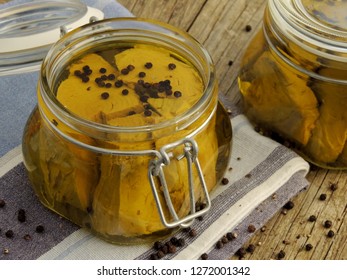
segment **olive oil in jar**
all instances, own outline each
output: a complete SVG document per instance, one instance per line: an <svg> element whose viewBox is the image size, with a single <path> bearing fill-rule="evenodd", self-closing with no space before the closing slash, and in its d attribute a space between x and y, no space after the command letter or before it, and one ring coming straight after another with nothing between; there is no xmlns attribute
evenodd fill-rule
<svg viewBox="0 0 347 280"><path fill-rule="evenodd" d="M205 71L209 67L201 56L198 65L194 54L182 51L183 47L154 44L153 40L161 40L150 33L148 42L144 42L143 30L138 30L128 42L115 37L115 41L109 40L110 36L103 36L106 43L96 34L97 41L72 52L59 52L59 43L44 66L38 89L38 107L28 121L23 138L23 151L26 167L35 191L44 205L81 226L89 228L92 232L108 241L118 243L130 243L150 240L169 233L178 228L167 228L162 221L149 177L154 177L154 184L158 185L158 197L163 206L164 218L172 220L172 210L177 214L176 220L195 213L191 208L190 189L192 181L195 202L203 202L207 199L201 186L201 176L209 193L216 187L226 168L230 153L231 129L229 116L218 102L217 85ZM185 152L191 152L190 142L198 147L197 157L202 170L194 169L190 174ZM158 160L163 171L162 177L155 177L149 170ZM62 39L63 45L70 40L72 45L81 39L77 31ZM160 164L161 155L168 149L168 162ZM170 197L170 205L165 205L166 198L165 187ZM93 27L86 27L87 31L96 32ZM115 25L112 20L105 24ZM102 26L105 22L93 24ZM86 36L87 44L90 36Z"/></svg>
<svg viewBox="0 0 347 280"><path fill-rule="evenodd" d="M347 39L346 18L343 14L347 7L347 1L311 1L287 0L275 1L269 0L264 16L263 27L254 38L249 45L244 56L239 76L239 85L243 98L245 112L249 119L266 134L289 145L309 161L324 168L346 168L347 142L347 115L345 110L347 102Z"/></svg>

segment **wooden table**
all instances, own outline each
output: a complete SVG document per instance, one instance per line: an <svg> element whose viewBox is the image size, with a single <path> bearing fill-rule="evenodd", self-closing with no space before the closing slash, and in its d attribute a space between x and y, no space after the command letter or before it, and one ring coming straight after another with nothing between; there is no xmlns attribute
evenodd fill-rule
<svg viewBox="0 0 347 280"><path fill-rule="evenodd" d="M295 207L286 213L279 211L266 225L263 230L259 230L248 243L256 245L256 249L253 254L247 254L246 259L262 260L275 259L277 254L282 249L285 253L284 259L314 259L319 260L328 259L332 260L347 259L347 172L343 171L327 170L313 168L307 177L311 185L303 192L293 199ZM213 57L220 86L220 94L236 103L239 99L239 92L237 82L237 76L243 52L253 35L261 26L266 0L117 0L138 17L151 18L167 22L188 32L204 45ZM327 220L333 221L331 230L336 234L332 237L327 237L328 229L324 228L323 223ZM308 218L314 214L317 218L316 222L309 222ZM330 188L331 183L339 187L334 192ZM310 244L314 247L307 252L306 244ZM320 200L321 194L326 194L326 200ZM251 26L251 30L246 30L247 25ZM229 256L233 259L238 259L234 256Z"/></svg>
<svg viewBox="0 0 347 280"><path fill-rule="evenodd" d="M268 222L263 230L259 230L248 243L256 245L256 249L253 254L247 254L246 259L262 260L275 259L277 254L282 249L285 253L284 259L316 259L320 260L327 259L347 259L347 173L343 171L326 170L315 168L310 171L307 177L310 183L308 189L300 194L292 200L295 206L286 213L280 211ZM225 96L234 102L239 101L239 92L237 82L237 76L242 55L252 36L261 26L266 0L118 0L137 17L151 18L167 22L188 32L204 45L213 57L220 86L220 94ZM326 229L322 224L327 220L332 220L332 228ZM314 222L309 222L308 218L314 214L318 219ZM339 187L334 192L329 187L333 183ZM332 237L326 236L329 229L336 234ZM314 247L309 251L305 249L308 243ZM326 194L326 200L320 200L321 194ZM251 31L245 29L247 25L251 26ZM234 255L230 259L238 259Z"/></svg>

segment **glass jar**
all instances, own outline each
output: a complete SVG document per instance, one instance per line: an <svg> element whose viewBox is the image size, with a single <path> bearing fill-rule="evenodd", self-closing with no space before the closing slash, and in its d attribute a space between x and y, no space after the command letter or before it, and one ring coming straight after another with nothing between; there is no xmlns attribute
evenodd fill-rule
<svg viewBox="0 0 347 280"><path fill-rule="evenodd" d="M256 35L248 46L243 59L238 80L244 105L245 113L258 129L277 140L291 147L309 161L323 168L347 169L347 115L346 111L347 97L347 20L346 15L347 1L269 0L264 14L263 27Z"/></svg>
<svg viewBox="0 0 347 280"><path fill-rule="evenodd" d="M223 176L230 156L231 144L231 123L228 115L218 100L217 83L211 58L202 46L186 33L166 24L150 20L127 18L120 18L94 22L68 33L51 48L42 64L38 86L38 105L28 120L23 137L23 148L24 162L34 189L41 202L47 207L77 224L90 229L93 233L110 242L127 244L151 240L171 233L181 227L190 226L198 216L203 215L210 207L209 193L216 187ZM184 97L195 90L195 83L188 84L186 80L172 82L162 79L175 79L174 71L189 71L202 85L196 102L187 106ZM161 57L142 57L141 50L164 52L173 63L157 70L156 65L161 63ZM175 107L170 109L170 117L164 118L164 106L172 101ZM107 111L110 107L130 105L117 112ZM86 117L95 109L99 110L94 119ZM157 86L170 84L164 94ZM118 99L109 107L102 105L111 102L116 94ZM95 92L99 96L93 101L87 101ZM131 62L122 62L126 56ZM126 63L127 67L120 67L121 63ZM73 94L80 97L70 99ZM80 61L90 61L86 65ZM153 116L152 122L146 121ZM140 79L133 83L131 79Z"/></svg>
<svg viewBox="0 0 347 280"><path fill-rule="evenodd" d="M78 1L29 1L26 3L18 3L1 10L0 17L0 76L17 74L39 70L42 60L50 48L60 37L61 32L68 31L88 23L90 21L97 19L102 19L104 16L103 12L95 8L87 6L83 3ZM62 26L64 30L59 30Z"/></svg>

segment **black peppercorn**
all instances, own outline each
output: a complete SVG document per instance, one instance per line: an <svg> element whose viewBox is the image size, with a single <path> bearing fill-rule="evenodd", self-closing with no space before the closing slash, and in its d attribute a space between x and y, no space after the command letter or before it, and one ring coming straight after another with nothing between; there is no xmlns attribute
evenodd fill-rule
<svg viewBox="0 0 347 280"><path fill-rule="evenodd" d="M177 236L176 238L175 236L170 239L171 244L175 245L176 246L178 241Z"/></svg>
<svg viewBox="0 0 347 280"><path fill-rule="evenodd" d="M256 229L254 225L250 224L247 229L249 233L252 233L256 231Z"/></svg>
<svg viewBox="0 0 347 280"><path fill-rule="evenodd" d="M105 87L105 82L101 80L96 84L100 87Z"/></svg>
<svg viewBox="0 0 347 280"><path fill-rule="evenodd" d="M227 185L229 182L229 180L225 177L224 177L221 182L222 182L223 185Z"/></svg>
<svg viewBox="0 0 347 280"><path fill-rule="evenodd" d="M331 183L330 185L330 189L333 191L337 190L338 186L337 183Z"/></svg>
<svg viewBox="0 0 347 280"><path fill-rule="evenodd" d="M115 87L119 88L123 86L123 81L121 80L117 80L115 83Z"/></svg>
<svg viewBox="0 0 347 280"><path fill-rule="evenodd" d="M328 237L331 238L335 235L334 231L333 230L329 230L327 234Z"/></svg>
<svg viewBox="0 0 347 280"><path fill-rule="evenodd" d="M327 196L326 194L322 194L319 196L319 200L324 201L326 200Z"/></svg>
<svg viewBox="0 0 347 280"><path fill-rule="evenodd" d="M91 75L92 74L92 70L90 68L86 68L84 69L83 70L85 75Z"/></svg>
<svg viewBox="0 0 347 280"><path fill-rule="evenodd" d="M306 244L305 249L307 251L308 251L312 250L313 246L312 244Z"/></svg>
<svg viewBox="0 0 347 280"><path fill-rule="evenodd" d="M195 237L197 234L195 229L191 229L189 232L189 234L191 237Z"/></svg>
<svg viewBox="0 0 347 280"><path fill-rule="evenodd" d="M255 245L253 244L249 244L247 248L246 249L247 252L252 253L255 251Z"/></svg>
<svg viewBox="0 0 347 280"><path fill-rule="evenodd" d="M167 254L169 251L168 247L170 247L168 245L164 245L161 249L164 253L165 254Z"/></svg>
<svg viewBox="0 0 347 280"><path fill-rule="evenodd" d="M156 241L153 246L154 248L154 249L158 250L163 249L161 248L165 245L160 241Z"/></svg>
<svg viewBox="0 0 347 280"><path fill-rule="evenodd" d="M182 96L182 93L179 91L175 91L174 94L175 97L178 98Z"/></svg>
<svg viewBox="0 0 347 280"><path fill-rule="evenodd" d="M249 32L252 30L252 26L250 25L246 25L245 28L246 31Z"/></svg>
<svg viewBox="0 0 347 280"><path fill-rule="evenodd" d="M74 73L75 76L80 77L81 77L82 73L80 70L75 70Z"/></svg>
<svg viewBox="0 0 347 280"><path fill-rule="evenodd" d="M236 257L237 255L240 259L243 258L246 254L247 253L246 250L242 247L238 249L235 254L236 254Z"/></svg>
<svg viewBox="0 0 347 280"><path fill-rule="evenodd" d="M130 72L131 71L135 69L136 68L132 65L128 65L127 68Z"/></svg>
<svg viewBox="0 0 347 280"><path fill-rule="evenodd" d="M157 254L158 253L154 253L150 255L150 259L153 260L158 260L159 258Z"/></svg>
<svg viewBox="0 0 347 280"><path fill-rule="evenodd" d="M324 223L324 227L326 228L330 228L332 226L332 222L330 220L326 220Z"/></svg>
<svg viewBox="0 0 347 280"><path fill-rule="evenodd" d="M174 70L176 67L176 65L174 63L170 63L169 65L168 63L168 67L170 70Z"/></svg>
<svg viewBox="0 0 347 280"><path fill-rule="evenodd" d="M145 95L141 95L143 96L140 96L140 101L146 103L149 97Z"/></svg>
<svg viewBox="0 0 347 280"><path fill-rule="evenodd" d="M282 250L281 249L277 255L277 259L283 259L285 256L285 252Z"/></svg>
<svg viewBox="0 0 347 280"><path fill-rule="evenodd" d="M18 213L17 218L19 222L25 222L26 220L26 214L24 209L19 209Z"/></svg>
<svg viewBox="0 0 347 280"><path fill-rule="evenodd" d="M2 199L0 199L0 208L3 208L6 204L6 202Z"/></svg>
<svg viewBox="0 0 347 280"><path fill-rule="evenodd" d="M294 203L291 201L289 201L282 207L288 210L290 210L294 207Z"/></svg>
<svg viewBox="0 0 347 280"><path fill-rule="evenodd" d="M153 64L151 62L147 62L145 65L145 68L149 69L153 67Z"/></svg>
<svg viewBox="0 0 347 280"><path fill-rule="evenodd" d="M127 68L125 68L121 70L121 74L126 75L130 72L129 71Z"/></svg>
<svg viewBox="0 0 347 280"><path fill-rule="evenodd" d="M178 238L177 245L177 246L182 247L185 245L185 241L184 238L180 238L179 240Z"/></svg>
<svg viewBox="0 0 347 280"><path fill-rule="evenodd" d="M191 227L185 227L187 228L183 228L182 231L186 233L189 233L191 229Z"/></svg>
<svg viewBox="0 0 347 280"><path fill-rule="evenodd" d="M225 244L229 242L229 239L225 236L223 236L221 240L222 243Z"/></svg>
<svg viewBox="0 0 347 280"><path fill-rule="evenodd" d="M224 245L222 241L218 240L220 241L217 241L216 246L217 249L221 249Z"/></svg>
<svg viewBox="0 0 347 280"><path fill-rule="evenodd" d="M128 89L123 89L122 91L122 95L128 95L129 91Z"/></svg>
<svg viewBox="0 0 347 280"><path fill-rule="evenodd" d="M168 252L171 253L175 253L176 251L176 246L175 246L171 244L171 245L168 246Z"/></svg>
<svg viewBox="0 0 347 280"><path fill-rule="evenodd" d="M36 232L39 233L43 233L44 231L44 227L42 225L38 225L36 228Z"/></svg>
<svg viewBox="0 0 347 280"><path fill-rule="evenodd" d="M146 75L146 73L144 72L139 72L138 75L140 78L144 78Z"/></svg>
<svg viewBox="0 0 347 280"><path fill-rule="evenodd" d="M107 70L105 68L101 68L100 67L99 72L102 74L106 73Z"/></svg>
<svg viewBox="0 0 347 280"><path fill-rule="evenodd" d="M203 253L201 256L202 261L203 260L207 260L208 258L208 254L207 253Z"/></svg>
<svg viewBox="0 0 347 280"><path fill-rule="evenodd" d="M82 75L81 74L81 78L82 82L86 83L90 80L88 76Z"/></svg>
<svg viewBox="0 0 347 280"><path fill-rule="evenodd" d="M11 230L7 230L5 233L5 236L8 238L13 238L14 234L15 233Z"/></svg>
<svg viewBox="0 0 347 280"><path fill-rule="evenodd" d="M112 81L115 80L115 75L114 74L110 74L107 76L108 80Z"/></svg>
<svg viewBox="0 0 347 280"><path fill-rule="evenodd" d="M317 220L317 217L315 215L311 215L308 220L308 221L313 222Z"/></svg>
<svg viewBox="0 0 347 280"><path fill-rule="evenodd" d="M85 72L89 71L90 69L91 68L87 65L83 66L82 70Z"/></svg>
<svg viewBox="0 0 347 280"><path fill-rule="evenodd" d="M234 232L228 232L226 235L226 236L228 239L229 240L233 240L237 238L237 234Z"/></svg>
<svg viewBox="0 0 347 280"><path fill-rule="evenodd" d="M165 253L161 250L160 249L157 253L158 258L160 259L164 257L165 255Z"/></svg>
<svg viewBox="0 0 347 280"><path fill-rule="evenodd" d="M101 98L105 100L109 98L109 93L108 92L104 92L100 95L101 97Z"/></svg>

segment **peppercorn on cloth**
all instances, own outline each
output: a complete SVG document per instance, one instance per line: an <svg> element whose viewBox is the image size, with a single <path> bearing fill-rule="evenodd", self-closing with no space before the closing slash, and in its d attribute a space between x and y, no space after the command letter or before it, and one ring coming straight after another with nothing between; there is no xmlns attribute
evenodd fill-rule
<svg viewBox="0 0 347 280"><path fill-rule="evenodd" d="M199 259L203 253L208 253L210 259L228 259L254 234L247 229L251 223L257 229L261 228L288 200L307 187L308 183L305 177L309 169L309 164L291 150L255 132L248 120L237 108L230 104L225 96L221 95L221 101L232 111L230 115L233 129L232 154L225 177L229 183L220 184L211 195L212 201L212 208L204 217L193 224L194 234L190 234L183 230L176 233L175 237L182 238L185 242L176 248L176 252L165 255L163 259ZM86 230L75 225L47 209L39 202L30 185L22 162L21 139L25 123L36 104L36 85L38 72L0 77L0 92L1 96L0 111L0 233L0 259L47 259L51 260L72 259L149 259L156 251L151 244L121 246L110 244L96 237ZM132 16L130 12L114 0L85 0L88 5L103 10L106 17ZM222 249L217 249L215 244L230 231L236 233L238 237L224 245ZM19 209L25 209L25 222L21 222L17 219ZM18 0L0 6L1 8L27 1Z"/></svg>

